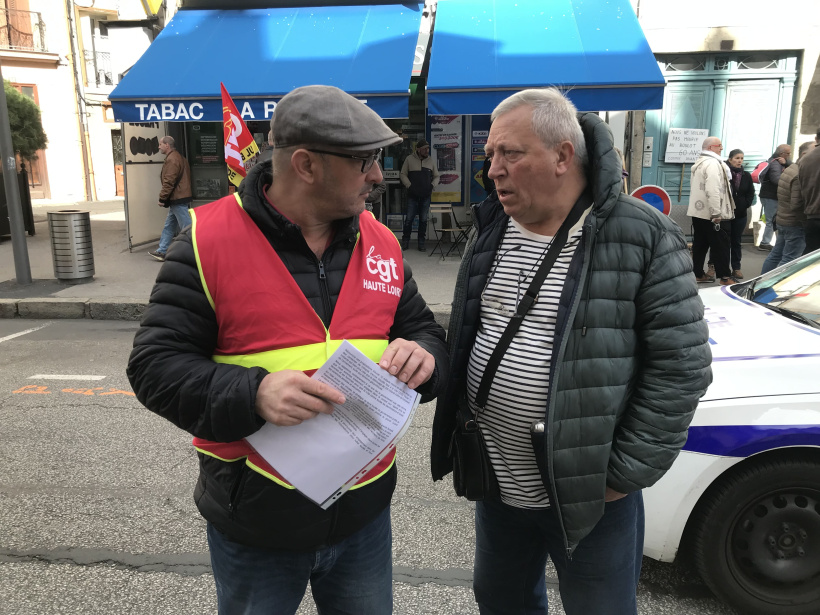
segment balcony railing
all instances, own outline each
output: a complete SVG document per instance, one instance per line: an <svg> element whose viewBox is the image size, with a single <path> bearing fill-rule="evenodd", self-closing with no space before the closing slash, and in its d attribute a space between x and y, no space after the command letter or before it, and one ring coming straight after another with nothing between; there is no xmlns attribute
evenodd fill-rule
<svg viewBox="0 0 820 615"><path fill-rule="evenodd" d="M85 50L83 52L86 65L86 71L88 86L97 86L114 85L111 64L110 53L106 52L96 52Z"/></svg>
<svg viewBox="0 0 820 615"><path fill-rule="evenodd" d="M39 12L34 12L11 9L0 9L0 49L9 49L27 51L38 51L43 52L47 51L45 40L45 25Z"/></svg>

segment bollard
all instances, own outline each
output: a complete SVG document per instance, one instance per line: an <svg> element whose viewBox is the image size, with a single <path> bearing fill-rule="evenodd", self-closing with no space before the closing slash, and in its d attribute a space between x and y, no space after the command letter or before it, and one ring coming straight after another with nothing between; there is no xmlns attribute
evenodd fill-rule
<svg viewBox="0 0 820 615"><path fill-rule="evenodd" d="M59 280L77 283L90 282L95 272L89 212L76 210L62 210L47 213L50 236L55 277Z"/></svg>

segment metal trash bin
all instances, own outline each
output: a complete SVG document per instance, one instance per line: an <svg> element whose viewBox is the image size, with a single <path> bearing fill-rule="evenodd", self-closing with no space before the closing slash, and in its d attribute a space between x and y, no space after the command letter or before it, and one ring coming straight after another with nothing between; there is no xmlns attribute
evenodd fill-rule
<svg viewBox="0 0 820 615"><path fill-rule="evenodd" d="M61 210L47 213L53 260L54 274L57 279L78 283L91 281L95 272L89 212L76 210Z"/></svg>

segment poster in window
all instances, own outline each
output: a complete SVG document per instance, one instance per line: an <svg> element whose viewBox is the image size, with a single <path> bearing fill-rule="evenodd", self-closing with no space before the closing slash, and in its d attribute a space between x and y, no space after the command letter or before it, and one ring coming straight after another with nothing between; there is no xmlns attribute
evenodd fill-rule
<svg viewBox="0 0 820 615"><path fill-rule="evenodd" d="M431 116L431 155L440 174L439 183L431 197L432 202L442 202L461 203L462 197L462 115L447 115L445 116Z"/></svg>

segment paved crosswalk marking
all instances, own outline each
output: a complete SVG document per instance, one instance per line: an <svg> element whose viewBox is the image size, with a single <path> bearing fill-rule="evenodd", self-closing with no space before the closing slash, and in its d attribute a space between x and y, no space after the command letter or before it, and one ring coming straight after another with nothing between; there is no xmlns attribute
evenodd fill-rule
<svg viewBox="0 0 820 615"><path fill-rule="evenodd" d="M50 374L37 374L29 377L26 379L51 380L84 380L97 381L102 380L107 377L103 375L72 375Z"/></svg>

